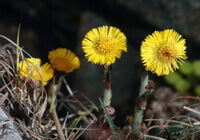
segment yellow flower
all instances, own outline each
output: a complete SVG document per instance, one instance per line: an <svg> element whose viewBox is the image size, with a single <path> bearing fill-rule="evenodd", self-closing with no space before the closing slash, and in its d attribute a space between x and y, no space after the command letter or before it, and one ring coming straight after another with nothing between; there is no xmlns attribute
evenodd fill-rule
<svg viewBox="0 0 200 140"><path fill-rule="evenodd" d="M19 74L25 77L27 77L33 80L39 81L43 83L43 85L46 85L49 80L53 77L54 73L53 69L52 69L50 64L46 63L44 65L40 66L41 64L41 60L38 58L26 58L26 59L19 62Z"/></svg>
<svg viewBox="0 0 200 140"><path fill-rule="evenodd" d="M82 47L86 57L90 63L91 62L97 64L105 65L109 65L115 62L116 58L120 58L121 56L122 51L127 51L126 38L126 36L118 29L114 27L102 26L103 27L94 28L86 34L84 39L82 41Z"/></svg>
<svg viewBox="0 0 200 140"><path fill-rule="evenodd" d="M67 73L73 72L75 70L79 68L80 68L80 64L81 64L79 59L74 53L69 50L68 50L65 48L59 48L55 50L49 52L48 59L49 57L50 62L54 69L58 70L56 71L61 71Z"/></svg>
<svg viewBox="0 0 200 140"><path fill-rule="evenodd" d="M177 65L180 64L187 58L186 56L186 52L185 39L181 38L183 37L175 31L171 29L166 29L168 30L160 31L155 31L153 34L146 37L145 41L142 42L141 48L141 52L142 62L143 62L146 69L147 70L157 74L159 76L163 75L167 75L180 67Z"/></svg>

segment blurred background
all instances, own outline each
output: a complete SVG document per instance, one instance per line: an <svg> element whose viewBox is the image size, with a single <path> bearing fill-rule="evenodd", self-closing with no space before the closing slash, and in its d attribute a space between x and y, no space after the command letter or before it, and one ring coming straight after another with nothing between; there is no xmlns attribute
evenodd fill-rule
<svg viewBox="0 0 200 140"><path fill-rule="evenodd" d="M81 68L73 73L68 75L67 79L73 90L78 90L82 92L98 105L98 98L103 96L102 82L103 78L103 70L101 66L87 63L81 48L81 41L84 37L85 33L89 31L90 29L104 25L109 25L117 27L127 36L128 44L128 53L123 53L121 59L117 60L113 67L112 79L113 83L113 95L112 106L116 108L117 112L115 124L119 125L123 124L123 121L126 115L132 114L134 103L138 93L140 83L139 76L141 64L139 52L141 43L145 37L156 30L173 29L183 35L187 43L187 52L189 66L186 68L190 68L192 63L199 59L199 55L200 49L199 45L200 41L200 0L145 0L61 0L0 0L0 34L4 35L14 41L16 40L16 36L19 23L21 23L20 41L20 45L34 57L40 57L44 62L48 61L47 57L50 50L60 47L64 47L70 49L76 53L80 59L82 64ZM152 76L152 78L156 84L156 88L168 85L174 90L177 90L176 85L172 85L178 81L172 82L161 77ZM191 92L191 94L196 94L195 91L189 90L193 87L191 87L180 92ZM182 74L180 75L187 80L193 72L189 72L189 76ZM0 45L4 45L7 41L1 39ZM197 68L197 74L200 64L195 65ZM182 86L184 87L185 82Z"/></svg>

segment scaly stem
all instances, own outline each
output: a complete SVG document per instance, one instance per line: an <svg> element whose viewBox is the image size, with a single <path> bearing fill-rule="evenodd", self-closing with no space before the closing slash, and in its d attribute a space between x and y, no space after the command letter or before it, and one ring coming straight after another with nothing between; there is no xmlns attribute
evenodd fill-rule
<svg viewBox="0 0 200 140"><path fill-rule="evenodd" d="M112 67L113 66L109 65L110 66L104 65L104 77L105 75L103 83L104 91L104 95L103 102L105 106L110 106L111 102L112 95L111 84L111 73Z"/></svg>
<svg viewBox="0 0 200 140"><path fill-rule="evenodd" d="M143 100L145 100L147 102L145 98L141 97L149 90L145 88L148 84L148 81L149 77L147 73L146 72L142 72L144 73L141 73L141 83L139 95L137 99L138 100L135 106L134 118L133 129L134 133L138 136L140 133L141 135L141 126L143 117L143 113L144 109L143 110L141 106L142 102L138 102L139 100L143 98Z"/></svg>

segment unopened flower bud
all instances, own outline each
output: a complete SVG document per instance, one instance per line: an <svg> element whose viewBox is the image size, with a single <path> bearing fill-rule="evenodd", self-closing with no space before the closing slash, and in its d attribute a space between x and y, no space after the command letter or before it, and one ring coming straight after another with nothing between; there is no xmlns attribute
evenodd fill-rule
<svg viewBox="0 0 200 140"><path fill-rule="evenodd" d="M148 84L145 88L147 89L151 89L154 88L154 83L151 79L150 81L149 79Z"/></svg>
<svg viewBox="0 0 200 140"><path fill-rule="evenodd" d="M103 81L103 87L107 89L110 88L111 88L112 83L109 81L105 81L107 80Z"/></svg>
<svg viewBox="0 0 200 140"><path fill-rule="evenodd" d="M140 97L137 102L138 103L138 107L142 110L146 110L147 102L146 98L142 97Z"/></svg>
<svg viewBox="0 0 200 140"><path fill-rule="evenodd" d="M108 129L109 128L109 124L106 118L105 113L104 113L102 108L100 108L99 113L100 111L99 123L103 128ZM116 112L114 108L110 106L106 106L106 110L112 121L114 121L115 116Z"/></svg>

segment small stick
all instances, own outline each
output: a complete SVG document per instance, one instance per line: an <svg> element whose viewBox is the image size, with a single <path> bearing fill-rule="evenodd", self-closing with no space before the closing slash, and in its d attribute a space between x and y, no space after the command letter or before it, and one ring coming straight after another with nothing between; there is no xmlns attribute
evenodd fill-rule
<svg viewBox="0 0 200 140"><path fill-rule="evenodd" d="M186 106L182 106L184 107L182 108L186 110L197 114L200 115L200 112Z"/></svg>
<svg viewBox="0 0 200 140"><path fill-rule="evenodd" d="M193 125L196 125L194 126L200 125L200 122L194 122Z"/></svg>

